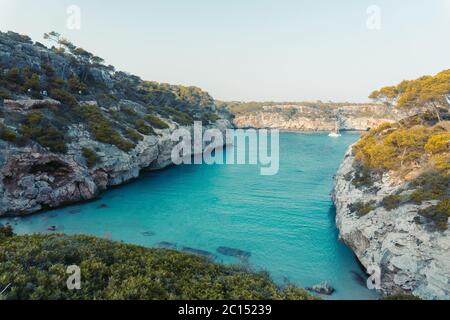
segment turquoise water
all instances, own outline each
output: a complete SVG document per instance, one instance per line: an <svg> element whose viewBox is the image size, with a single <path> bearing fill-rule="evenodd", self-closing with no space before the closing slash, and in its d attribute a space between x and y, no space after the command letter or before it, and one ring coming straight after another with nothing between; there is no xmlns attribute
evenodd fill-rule
<svg viewBox="0 0 450 320"><path fill-rule="evenodd" d="M48 226L56 225L59 231L69 234L89 234L146 246L157 246L161 241L176 244L179 249L187 247L209 251L217 256L217 261L225 263L240 263L236 258L225 256L216 251L219 246L231 247L251 252L251 256L247 263L259 270L267 270L280 285L286 280L306 288L327 279L338 290L331 299L374 299L376 295L362 286L356 279L355 273L364 276L355 258L349 249L338 240L338 233L334 222L335 214L330 197L333 177L349 145L358 139L358 134L346 134L338 139L329 138L326 134L281 133L280 138L280 172L275 176L260 176L258 166L238 165L217 165L179 166L156 172L146 173L139 179L127 185L105 192L99 200L35 215L18 220L8 219L18 233L48 232Z"/></svg>

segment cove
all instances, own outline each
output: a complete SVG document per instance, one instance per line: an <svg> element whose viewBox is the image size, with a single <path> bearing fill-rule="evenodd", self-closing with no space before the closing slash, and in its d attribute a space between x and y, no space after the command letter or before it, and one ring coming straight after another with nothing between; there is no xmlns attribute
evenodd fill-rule
<svg viewBox="0 0 450 320"><path fill-rule="evenodd" d="M347 133L337 139L332 139L326 134L308 134L284 132L280 134L280 163L278 175L272 176L261 176L259 166L239 165L188 165L172 167L158 172L143 173L142 177L127 185L107 191L96 201L50 211L18 219L1 219L0 223L10 222L18 234L37 233L51 233L48 228L55 225L58 232L69 234L87 234L150 247L166 247L207 255L218 262L247 264L256 269L267 271L280 285L287 281L302 287L309 287L327 279L336 289L336 293L326 299L374 299L378 297L376 293L365 288L361 282L364 275L354 255L338 238L338 232L335 226L335 214L330 195L334 176L348 147L359 138L358 134Z"/></svg>

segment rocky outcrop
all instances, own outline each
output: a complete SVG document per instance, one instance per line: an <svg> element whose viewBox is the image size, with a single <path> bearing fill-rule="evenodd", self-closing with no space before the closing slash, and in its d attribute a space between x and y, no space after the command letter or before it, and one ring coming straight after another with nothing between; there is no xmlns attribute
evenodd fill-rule
<svg viewBox="0 0 450 320"><path fill-rule="evenodd" d="M125 152L112 145L101 143L93 139L83 125L70 127L69 134L73 141L70 145L67 154L54 154L38 145L31 147L21 148L7 142L0 140L0 216L8 215L13 216L28 214L45 209L58 207L62 205L89 200L97 197L100 192L110 187L119 185L138 177L143 170L156 170L161 169L172 164L171 157L172 149L175 143L171 139L171 129L159 130L159 136L147 136L131 151ZM83 148L88 148L96 151L97 160L94 166L88 168L86 161L82 154ZM219 120L213 126L223 132L232 125L226 120Z"/></svg>
<svg viewBox="0 0 450 320"><path fill-rule="evenodd" d="M45 209L95 198L102 191L112 186L119 185L138 177L142 170L157 170L172 164L171 153L175 142L171 141L171 132L182 127L192 131L193 121L201 121L204 127L214 127L222 131L231 126L226 112L217 113L214 99L200 88L169 85L144 80L101 63L102 59L66 41L60 44L60 48L48 48L39 43L35 43L28 37L12 32L0 33L0 216L29 214Z"/></svg>
<svg viewBox="0 0 450 320"><path fill-rule="evenodd" d="M332 105L325 107L304 106L290 105L282 105L278 106L268 106L259 111L244 112L236 114L234 121L235 125L240 128L267 128L294 131L334 131L337 125L340 130L355 131L364 131L377 126L385 122L395 122L411 115L418 110L409 110L407 111L395 109L382 105L353 105L336 107Z"/></svg>
<svg viewBox="0 0 450 320"><path fill-rule="evenodd" d="M369 189L356 187L350 182L356 170L353 165L354 157L350 149L335 178L333 197L337 212L336 221L340 234L341 239L352 249L362 264L368 269L372 267L379 267L381 271L381 292L387 295L405 293L411 293L423 299L450 299L450 231L439 232L429 228L426 224L418 223L421 219L418 213L420 209L433 205L433 201L419 206L412 204L402 204L397 208L389 211L379 204L385 197L393 194L404 187L406 182L395 181L387 173ZM359 216L350 210L351 205L358 202L369 203L374 203L374 210L363 216Z"/></svg>

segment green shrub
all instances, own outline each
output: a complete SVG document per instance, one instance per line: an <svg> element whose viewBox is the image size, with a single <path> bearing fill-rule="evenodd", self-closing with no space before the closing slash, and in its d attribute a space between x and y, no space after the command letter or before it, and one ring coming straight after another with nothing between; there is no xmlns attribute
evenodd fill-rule
<svg viewBox="0 0 450 320"><path fill-rule="evenodd" d="M148 114L150 115L146 115L144 119L153 127L159 129L165 129L169 128L169 125L165 122L156 116L152 115Z"/></svg>
<svg viewBox="0 0 450 320"><path fill-rule="evenodd" d="M11 99L11 96L9 92L2 88L0 88L0 99Z"/></svg>
<svg viewBox="0 0 450 320"><path fill-rule="evenodd" d="M375 205L375 201L366 202L358 201L359 202L352 203L348 205L348 207L351 213L355 213L360 217L364 216L368 214L372 211L376 209Z"/></svg>
<svg viewBox="0 0 450 320"><path fill-rule="evenodd" d="M443 231L447 230L448 226L448 220L450 217L450 199L446 199L435 205L419 211L420 215L429 219L433 221L437 229Z"/></svg>
<svg viewBox="0 0 450 320"><path fill-rule="evenodd" d="M144 120L140 119L135 122L135 129L140 133L144 135L156 135L156 134L152 128L146 124Z"/></svg>
<svg viewBox="0 0 450 320"><path fill-rule="evenodd" d="M205 124L209 124L214 123L220 119L220 117L215 113L204 113L206 114L202 115L201 121Z"/></svg>
<svg viewBox="0 0 450 320"><path fill-rule="evenodd" d="M173 121L183 126L187 126L192 125L194 121L192 117L187 113L170 107L167 107L163 109L164 113L171 116Z"/></svg>
<svg viewBox="0 0 450 320"><path fill-rule="evenodd" d="M130 128L126 128L125 131L125 133L127 137L128 138L134 142L137 143L143 140L143 136L140 134L135 130Z"/></svg>
<svg viewBox="0 0 450 320"><path fill-rule="evenodd" d="M88 126L90 131L94 136L96 140L103 143L115 145L120 149L126 152L132 150L136 145L122 138L120 134L113 129L112 125L108 119L104 117L99 107L95 106L83 105L78 107L78 111Z"/></svg>
<svg viewBox="0 0 450 320"><path fill-rule="evenodd" d="M50 151L58 153L67 153L67 147L65 143L65 137L64 133L57 128L52 126L50 122L45 120L44 116L38 111L33 111L28 114L26 119L21 126L21 132L24 137L35 141L41 145L50 149Z"/></svg>
<svg viewBox="0 0 450 320"><path fill-rule="evenodd" d="M87 88L87 86L83 83L80 80L78 76L74 75L73 75L68 79L67 83L71 92L74 93L78 94L80 90L81 92L85 91Z"/></svg>
<svg viewBox="0 0 450 320"><path fill-rule="evenodd" d="M13 237L14 235L13 228L9 225L1 225L0 223L0 241L2 238L6 238Z"/></svg>
<svg viewBox="0 0 450 320"><path fill-rule="evenodd" d="M84 157L85 157L88 168L92 168L95 164L97 161L97 154L92 150L88 148L83 148L82 151Z"/></svg>
<svg viewBox="0 0 450 320"><path fill-rule="evenodd" d="M137 117L138 115L138 113L131 107L127 106L123 106L122 108L121 106L121 111L127 115L131 117Z"/></svg>
<svg viewBox="0 0 450 320"><path fill-rule="evenodd" d="M50 92L50 96L54 99L58 100L62 103L72 107L78 106L78 102L74 96L68 92L63 89L52 89Z"/></svg>
<svg viewBox="0 0 450 320"><path fill-rule="evenodd" d="M11 68L6 74L6 75L5 79L9 82L13 84L19 85L23 85L24 81L20 71L18 68Z"/></svg>
<svg viewBox="0 0 450 320"><path fill-rule="evenodd" d="M389 211L396 209L400 206L401 202L402 199L400 195L391 195L384 198L381 203L384 208Z"/></svg>
<svg viewBox="0 0 450 320"><path fill-rule="evenodd" d="M438 172L432 171L433 172L428 172L422 175L417 178L412 182L412 186L415 190L411 195L409 200L415 204L420 204L424 201L433 200L441 200L448 196L448 190L450 190L450 181L449 176L442 174Z"/></svg>
<svg viewBox="0 0 450 320"><path fill-rule="evenodd" d="M0 248L0 287L11 283L10 289L5 292L6 299L17 300L182 300L270 300L279 299L302 300L313 299L305 290L291 286L280 288L270 278L267 273L256 273L242 267L221 265L195 255L169 250L145 248L86 236L42 235L31 235L10 237L2 241ZM69 265L78 265L82 271L82 283L81 290L68 290L66 284L68 276L66 272Z"/></svg>
<svg viewBox="0 0 450 320"><path fill-rule="evenodd" d="M33 73L30 78L27 78L25 82L24 86L26 89L30 89L34 91L39 92L41 88L39 76L35 73Z"/></svg>
<svg viewBox="0 0 450 320"><path fill-rule="evenodd" d="M367 167L358 165L357 167L356 165L354 177L352 181L352 183L356 188L369 187L373 186L373 181L370 170Z"/></svg>
<svg viewBox="0 0 450 320"><path fill-rule="evenodd" d="M15 132L4 125L0 123L0 139L10 142L15 142L18 138L17 134Z"/></svg>

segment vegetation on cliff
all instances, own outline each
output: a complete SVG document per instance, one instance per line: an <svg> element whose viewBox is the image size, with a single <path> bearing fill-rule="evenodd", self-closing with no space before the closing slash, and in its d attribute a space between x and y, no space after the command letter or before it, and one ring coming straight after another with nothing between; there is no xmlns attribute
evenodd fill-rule
<svg viewBox="0 0 450 320"><path fill-rule="evenodd" d="M445 70L433 76L424 76L414 80L406 80L397 85L384 87L379 90L374 91L369 97L370 98L390 105L394 105L400 108L406 108L420 106L425 106L431 109L439 120L441 120L440 115L442 111L441 109L448 109L450 102L450 68L449 70Z"/></svg>
<svg viewBox="0 0 450 320"><path fill-rule="evenodd" d="M0 289L8 287L4 293L3 299L89 299L232 299L279 299L302 300L313 298L306 291L290 285L281 288L272 282L266 273L255 273L238 266L224 266L195 255L162 249L151 249L85 236L47 235L14 236L10 227L0 227ZM66 285L69 274L66 273L67 266L78 265L81 271L81 290L68 290Z"/></svg>
<svg viewBox="0 0 450 320"><path fill-rule="evenodd" d="M353 148L355 159L354 167L357 169L352 182L357 187L371 187L376 179L384 173L389 172L392 178L406 182L410 192L391 195L385 198L381 204L387 210L394 210L403 203L413 203L419 205L427 201L435 201L436 204L420 211L420 215L433 221L434 225L440 230L447 230L450 214L450 120L450 114L441 114L440 120L432 112L411 117L394 124L385 124L367 133ZM355 207L355 211L359 212L363 215L368 213L374 209L374 203L370 204L361 204Z"/></svg>
<svg viewBox="0 0 450 320"><path fill-rule="evenodd" d="M12 32L4 33L0 32L0 50L9 54L0 56L0 140L20 146L37 144L56 153L65 153L72 138L66 134L71 126L83 125L98 142L114 145L127 153L142 139L141 135L156 135L155 130L165 129L177 125L190 125L195 121L203 121L207 124L216 122L220 117L216 110L215 101L209 94L196 87L177 86L141 80L139 77L115 70L113 66L106 66L103 59L75 45L55 32L46 33L44 37L55 45L50 49L39 43L33 43L29 37Z"/></svg>

